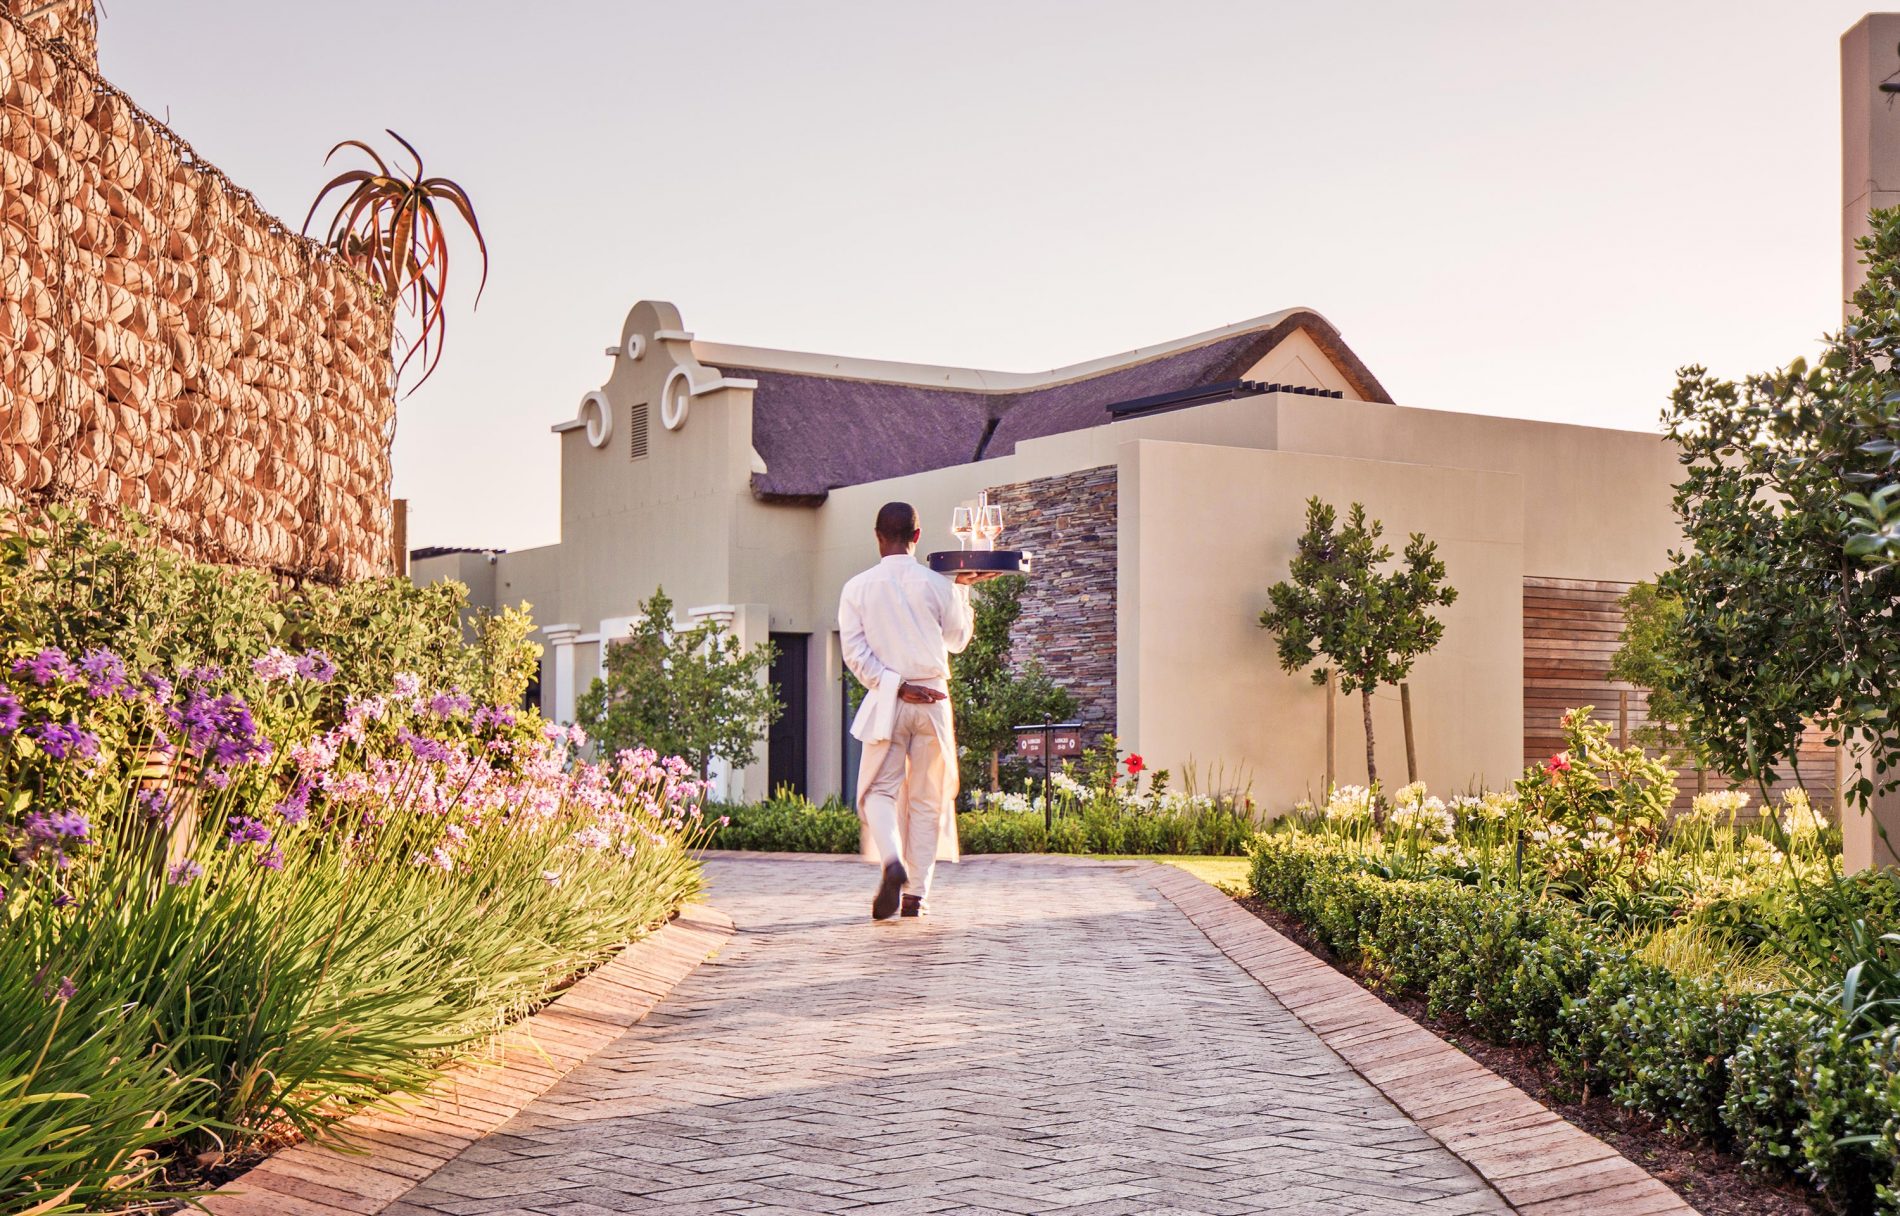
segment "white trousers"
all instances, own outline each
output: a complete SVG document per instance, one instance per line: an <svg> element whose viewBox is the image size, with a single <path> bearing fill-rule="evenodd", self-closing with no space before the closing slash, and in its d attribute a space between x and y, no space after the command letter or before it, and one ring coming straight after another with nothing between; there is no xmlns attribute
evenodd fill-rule
<svg viewBox="0 0 1900 1216"><path fill-rule="evenodd" d="M935 868L946 778L946 766L950 763L928 707L901 701L897 708L892 738L880 767L861 799L880 865L901 858L908 876L906 892L921 898L927 896ZM900 794L907 795L907 821L900 825L897 810Z"/></svg>

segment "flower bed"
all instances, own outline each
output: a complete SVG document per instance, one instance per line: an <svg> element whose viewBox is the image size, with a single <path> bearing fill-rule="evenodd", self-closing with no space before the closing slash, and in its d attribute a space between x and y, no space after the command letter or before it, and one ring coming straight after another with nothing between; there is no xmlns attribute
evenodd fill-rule
<svg viewBox="0 0 1900 1216"><path fill-rule="evenodd" d="M1616 747L1580 714L1568 719L1573 748L1527 774L1512 793L1439 801L1415 786L1400 792L1380 823L1366 791L1343 790L1258 841L1252 865L1252 890L1382 987L1423 998L1431 1015L1457 1020L1488 1039L1540 1047L1564 1083L1650 1117L1685 1136L1733 1149L1752 1165L1805 1178L1840 1212L1900 1211L1900 1035L1893 1012L1900 985L1890 930L1900 928L1894 882L1887 875L1838 876L1833 835L1798 794L1755 828L1737 827L1738 795L1705 797L1687 819L1666 825L1660 804L1674 775Z"/></svg>
<svg viewBox="0 0 1900 1216"><path fill-rule="evenodd" d="M1149 773L1139 755L1119 757L1111 737L1079 764L1052 775L1047 808L1038 782L1022 793L989 792L971 795L972 806L957 817L960 846L964 853L1177 854L1243 856L1257 829L1250 800L1243 795L1208 795L1172 789L1166 771ZM782 794L758 805L721 808L730 821L711 843L716 848L852 854L861 846L858 814L835 799L818 805L796 795Z"/></svg>
<svg viewBox="0 0 1900 1216"><path fill-rule="evenodd" d="M246 598L265 584L143 553L116 566L94 545L91 574L45 550L0 569L0 830L8 845L0 902L0 1209L51 1214L131 1207L188 1189L199 1154L241 1155L294 1134L316 1136L366 1098L424 1086L457 1049L483 1039L631 939L664 921L699 885L690 850L704 843L703 788L678 761L630 751L597 765L575 759L579 735L454 684L433 684L397 665L407 662L493 690L482 674L509 646L464 651L453 600L399 584ZM176 577L217 607L177 631L165 614L193 611L172 598L146 607L135 589ZM63 647L38 640L56 628L114 643ZM330 637L330 646L265 644Z"/></svg>

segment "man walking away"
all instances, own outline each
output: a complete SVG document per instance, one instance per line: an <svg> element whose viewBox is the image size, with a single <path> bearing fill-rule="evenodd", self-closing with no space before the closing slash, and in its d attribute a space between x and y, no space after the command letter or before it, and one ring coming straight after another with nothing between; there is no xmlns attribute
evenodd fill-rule
<svg viewBox="0 0 1900 1216"><path fill-rule="evenodd" d="M850 729L863 744L858 795L864 856L882 867L871 916L884 921L900 910L905 917L922 916L937 859L955 860L959 852L954 807L959 782L949 690L950 655L964 650L973 633L969 586L979 575L959 575L955 583L914 560L914 549L920 535L916 512L910 504L893 502L881 507L874 525L880 563L850 580L842 591L839 615L844 662L868 691Z"/></svg>

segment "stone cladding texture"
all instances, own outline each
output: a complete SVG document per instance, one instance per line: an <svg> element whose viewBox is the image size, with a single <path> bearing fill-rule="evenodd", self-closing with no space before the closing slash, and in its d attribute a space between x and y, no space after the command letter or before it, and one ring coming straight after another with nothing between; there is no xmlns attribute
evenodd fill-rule
<svg viewBox="0 0 1900 1216"><path fill-rule="evenodd" d="M1012 659L1019 664L1033 658L1080 702L1079 715L1089 740L1114 730L1116 722L1117 568L1118 481L1116 467L1104 466L1037 480L990 488L990 500L1004 511L1003 547L1029 550L1033 564L1012 643Z"/></svg>

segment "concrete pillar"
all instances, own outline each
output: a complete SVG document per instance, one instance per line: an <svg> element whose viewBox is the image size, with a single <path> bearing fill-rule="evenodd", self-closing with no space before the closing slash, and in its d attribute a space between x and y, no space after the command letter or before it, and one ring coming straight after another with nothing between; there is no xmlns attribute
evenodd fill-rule
<svg viewBox="0 0 1900 1216"><path fill-rule="evenodd" d="M762 604L716 604L689 608L686 615L693 624L717 623L745 649L749 650L769 640L769 608ZM760 743L753 763L735 767L715 757L709 768L709 778L714 784L713 796L721 800L751 803L763 801L769 795L765 745ZM762 672L759 678L762 684L767 677Z"/></svg>
<svg viewBox="0 0 1900 1216"><path fill-rule="evenodd" d="M1900 84L1900 13L1872 13L1863 18L1843 35L1841 42L1843 205L1843 302L1864 278L1853 242L1870 231L1869 210L1900 205L1900 94L1883 91L1882 84Z"/></svg>
<svg viewBox="0 0 1900 1216"><path fill-rule="evenodd" d="M1846 800L1842 813L1843 870L1850 874L1870 868L1900 865L1900 790L1874 797L1870 807L1861 808L1850 798ZM1850 783L1865 777L1881 780L1865 756L1850 749L1847 778Z"/></svg>
<svg viewBox="0 0 1900 1216"><path fill-rule="evenodd" d="M1854 242L1872 230L1867 218L1870 210L1900 206L1900 13L1870 13L1842 36L1843 306L1865 277ZM1842 812L1844 869L1848 872L1900 863L1900 792L1875 797L1865 809L1848 800ZM1878 780L1864 756L1855 756L1851 749L1845 768L1850 783L1868 775Z"/></svg>
<svg viewBox="0 0 1900 1216"><path fill-rule="evenodd" d="M542 631L552 654L553 684L550 697L543 699L552 706L552 717L560 723L573 723L577 696L575 662L575 643L581 632L580 626L572 624L545 625Z"/></svg>

